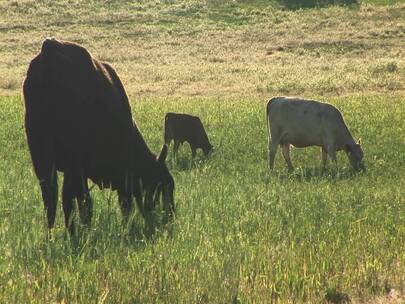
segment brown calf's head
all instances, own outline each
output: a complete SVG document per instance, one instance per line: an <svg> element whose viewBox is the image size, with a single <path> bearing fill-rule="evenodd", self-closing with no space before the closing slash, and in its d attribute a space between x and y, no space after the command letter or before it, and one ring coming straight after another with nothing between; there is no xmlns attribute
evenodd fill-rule
<svg viewBox="0 0 405 304"><path fill-rule="evenodd" d="M200 147L203 151L206 157L212 151L213 147L213 146L210 142L207 134L201 122L200 121L202 133L200 139Z"/></svg>
<svg viewBox="0 0 405 304"><path fill-rule="evenodd" d="M209 156L207 155L212 151L213 147L209 141L206 142L208 143L205 143L202 147L203 153L204 151L205 156Z"/></svg>
<svg viewBox="0 0 405 304"><path fill-rule="evenodd" d="M359 141L358 143L355 143L351 145L346 145L345 148L347 154L351 165L354 169L354 170L359 171L361 170L365 171L366 169L364 164L363 159L364 154Z"/></svg>

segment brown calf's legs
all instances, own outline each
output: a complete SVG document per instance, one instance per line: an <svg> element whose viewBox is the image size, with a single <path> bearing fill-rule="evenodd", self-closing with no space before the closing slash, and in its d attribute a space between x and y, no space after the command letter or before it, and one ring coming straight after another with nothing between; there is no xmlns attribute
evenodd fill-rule
<svg viewBox="0 0 405 304"><path fill-rule="evenodd" d="M325 147L321 147L321 152L322 162L323 170L327 169L326 168L327 160L327 153L325 149L323 148Z"/></svg>
<svg viewBox="0 0 405 304"><path fill-rule="evenodd" d="M192 158L195 158L196 156L196 151L197 149L192 145L190 145L190 146L192 153Z"/></svg>
<svg viewBox="0 0 405 304"><path fill-rule="evenodd" d="M174 140L173 155L176 160L177 158L178 150L180 145L180 141L176 140Z"/></svg>

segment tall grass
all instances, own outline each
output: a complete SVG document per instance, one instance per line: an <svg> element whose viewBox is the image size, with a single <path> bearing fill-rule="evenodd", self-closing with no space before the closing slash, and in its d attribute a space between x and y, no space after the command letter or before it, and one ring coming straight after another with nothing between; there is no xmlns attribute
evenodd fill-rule
<svg viewBox="0 0 405 304"><path fill-rule="evenodd" d="M0 102L0 245L0 303L82 302L87 303L254 303L268 303L275 299L282 303L321 303L329 293L347 293L355 303L381 295L391 288L403 291L405 239L404 169L405 99L396 97L359 96L354 98L336 98L328 100L340 108L354 136L363 140L367 173L354 175L344 155L338 154L339 171L335 173L330 167L324 174L320 171L319 149L296 149L291 153L297 170L289 175L280 153L276 158L275 172L268 171L265 111L265 102L253 99L239 100L200 98L132 100L133 115L152 150L158 152L163 141L163 118L167 111L184 112L200 116L214 145L219 148L207 159L200 152L193 162L187 144L180 149L178 162L173 162L170 153L168 163L176 181L177 214L173 224L150 237L143 236L143 220L136 212L134 230L129 230L122 225L115 192L94 190L95 212L92 227L88 230L81 228L76 238L71 239L63 227L62 209L58 209L56 227L51 235L47 235L39 187L33 172L24 136L21 101L19 97L1 97Z"/></svg>
<svg viewBox="0 0 405 304"><path fill-rule="evenodd" d="M405 208L404 195L405 139L404 58L403 53L404 1L365 0L356 6L307 7L332 1L106 1L0 1L0 303L275 303L317 303L349 297L355 302L384 303L394 299L385 297L389 290L404 294L405 254ZM168 164L176 182L176 219L167 227L162 227L152 236L146 236L142 217L135 211L132 228L122 225L116 193L95 188L91 192L95 203L94 221L90 229L81 228L72 239L63 228L62 208L58 208L56 226L51 235L47 233L40 190L33 172L24 134L22 101L17 95L29 62L40 49L41 42L47 35L84 44L97 58L113 63L132 99L133 114L152 150L158 152L163 142L163 118L167 111L184 112L200 116L216 149L208 159L200 153L194 161L187 145L182 146L176 163L169 154ZM276 95L300 95L329 101L340 108L355 138L362 138L368 172L354 175L343 153L338 154L339 170L322 172L318 148L293 149L292 156L296 171L289 175L280 153L276 157L275 172L268 171L265 100ZM399 296L395 303L405 300Z"/></svg>

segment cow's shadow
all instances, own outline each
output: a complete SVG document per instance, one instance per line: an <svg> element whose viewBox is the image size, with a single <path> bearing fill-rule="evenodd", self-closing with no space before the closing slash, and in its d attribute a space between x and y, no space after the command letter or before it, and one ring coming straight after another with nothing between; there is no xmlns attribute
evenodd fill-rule
<svg viewBox="0 0 405 304"><path fill-rule="evenodd" d="M192 158L191 154L189 155L186 154L182 155L178 155L175 159L173 156L168 160L169 168L170 169L177 171L188 171L196 168L207 162L208 162L210 155L206 156L197 154L196 158Z"/></svg>
<svg viewBox="0 0 405 304"><path fill-rule="evenodd" d="M318 167L306 168L299 167L301 168L295 168L294 172L289 172L286 170L279 173L278 174L279 179L284 180L293 180L301 182L306 182L310 181L323 179L332 180L344 180L351 179L356 176L363 173L356 172L349 168L325 168L325 169Z"/></svg>
<svg viewBox="0 0 405 304"><path fill-rule="evenodd" d="M125 223L120 217L113 226L106 229L100 229L95 222L92 227L88 227L78 224L75 227L74 233L70 233L67 229L64 234L65 244L67 251L73 256L79 257L86 251L86 258L95 259L100 258L105 250L116 247L124 246L136 251L144 249L147 245L155 242L163 236L170 237L173 235L173 227L172 222L165 222L162 215L158 212L153 212L147 216L147 220L143 219L140 214L135 214ZM98 220L103 222L103 219Z"/></svg>

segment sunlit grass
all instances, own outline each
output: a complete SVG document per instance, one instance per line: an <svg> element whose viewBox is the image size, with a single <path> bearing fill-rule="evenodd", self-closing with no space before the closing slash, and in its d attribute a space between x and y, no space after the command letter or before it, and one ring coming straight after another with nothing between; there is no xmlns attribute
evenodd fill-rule
<svg viewBox="0 0 405 304"><path fill-rule="evenodd" d="M353 302L401 303L401 297L385 297L389 290L404 295L405 229L404 173L405 161L405 68L403 49L405 14L404 1L364 0L357 5L289 10L284 4L299 1L65 1L0 1L0 303L271 303L321 303L328 299L349 296ZM92 189L95 211L92 228L80 227L76 238L70 238L63 226L62 208L58 207L56 226L51 236L47 234L40 190L33 172L23 129L23 107L19 93L29 62L40 49L41 42L47 35L82 43L95 57L113 63L131 97L133 114L148 144L156 154L163 143L163 120L166 112L184 112L201 117L215 150L207 159L200 152L194 161L187 143L180 149L178 160L168 157L168 164L176 182L176 220L168 227L159 229L153 237L144 237L144 222L136 211L133 228L129 229L122 224L115 192ZM269 98L278 95L299 95L330 102L340 108L354 137L363 142L367 173L353 174L344 153L338 153L338 170L321 171L319 148L293 149L292 157L296 170L289 174L280 152L276 157L276 169L271 174L268 169L265 105Z"/></svg>
<svg viewBox="0 0 405 304"><path fill-rule="evenodd" d="M29 62L40 49L42 40L48 36L74 41L84 45L99 59L111 62L121 76L125 86L131 95L142 97L158 97L206 96L228 98L276 95L351 95L361 93L404 93L405 73L403 46L405 22L404 4L399 1L390 6L374 6L364 3L356 7L346 6L331 6L320 9L290 10L282 9L271 1L59 1L0 1L0 76L0 94L12 95L18 92ZM377 72L376 65L390 63L396 67L388 72Z"/></svg>
<svg viewBox="0 0 405 304"><path fill-rule="evenodd" d="M122 225L116 195L109 191L92 190L95 203L94 221L90 231L81 230L75 240L70 239L63 226L62 209L58 209L56 226L51 237L47 238L42 203L37 181L34 177L23 130L22 102L19 97L0 98L0 106L0 192L0 270L0 302L83 302L192 303L269 302L272 297L284 302L321 302L327 293L340 292L347 294L355 301L385 294L386 290L403 288L405 229L403 190L405 99L361 96L354 98L336 98L327 100L341 109L354 136L363 139L367 174L353 174L344 154L338 156L339 171L335 173L332 168L322 174L318 149L295 149L292 154L297 170L289 175L281 155L277 155L275 172L268 172L265 109L265 100L249 99L244 101L202 98L132 100L133 114L152 150L158 152L163 142L163 117L167 111L184 112L201 116L212 143L219 148L207 160L201 152L193 162L189 148L185 145L179 150L179 163L172 162L170 153L168 162L176 182L177 216L170 229L163 229L150 239L141 236L143 222L139 214L135 214L136 230L130 232Z"/></svg>

